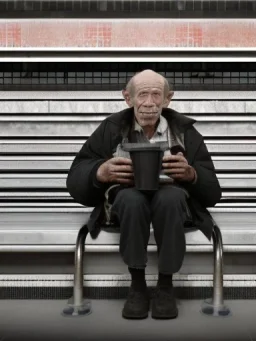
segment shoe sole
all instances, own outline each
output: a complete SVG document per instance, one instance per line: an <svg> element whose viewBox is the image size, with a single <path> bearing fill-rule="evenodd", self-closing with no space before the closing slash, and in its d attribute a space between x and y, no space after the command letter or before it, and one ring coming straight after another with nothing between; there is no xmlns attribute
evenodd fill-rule
<svg viewBox="0 0 256 341"><path fill-rule="evenodd" d="M168 315L154 314L152 313L151 317L154 319L173 319L177 318L178 314L178 311L177 313L172 315Z"/></svg>
<svg viewBox="0 0 256 341"><path fill-rule="evenodd" d="M122 317L126 319L131 319L135 320L140 319L144 319L148 318L148 313L144 315L137 316L131 315L126 315L123 313L122 312Z"/></svg>

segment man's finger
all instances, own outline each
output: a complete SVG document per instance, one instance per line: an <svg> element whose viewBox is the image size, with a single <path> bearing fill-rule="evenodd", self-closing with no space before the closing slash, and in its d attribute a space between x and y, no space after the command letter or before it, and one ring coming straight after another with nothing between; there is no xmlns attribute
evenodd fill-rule
<svg viewBox="0 0 256 341"><path fill-rule="evenodd" d="M184 161L182 162L187 162L187 161L183 155L183 154L181 155L167 155L163 157L162 161L165 162L179 162Z"/></svg>
<svg viewBox="0 0 256 341"><path fill-rule="evenodd" d="M165 170L165 168L167 169L178 168L182 168L186 169L187 167L187 163L181 162L177 162L173 163L163 163L162 165Z"/></svg>
<svg viewBox="0 0 256 341"><path fill-rule="evenodd" d="M182 174L172 174L172 178L176 180L179 179L181 180L184 179L184 175Z"/></svg>
<svg viewBox="0 0 256 341"><path fill-rule="evenodd" d="M166 174L185 174L185 172L184 168L179 168L175 169L171 168L172 169L165 169L164 172Z"/></svg>
<svg viewBox="0 0 256 341"><path fill-rule="evenodd" d="M112 170L112 172L116 173L117 172L125 172L129 173L133 172L133 167L132 167L129 165L115 165Z"/></svg>
<svg viewBox="0 0 256 341"><path fill-rule="evenodd" d="M127 158L121 157L115 157L111 159L112 163L115 164L123 164L132 165L132 160Z"/></svg>
<svg viewBox="0 0 256 341"><path fill-rule="evenodd" d="M128 184L133 185L134 183L134 181L130 179L122 178L117 178L116 181L118 183Z"/></svg>
<svg viewBox="0 0 256 341"><path fill-rule="evenodd" d="M117 178L133 178L134 174L133 176L133 173L118 172L117 173L113 173L114 177Z"/></svg>

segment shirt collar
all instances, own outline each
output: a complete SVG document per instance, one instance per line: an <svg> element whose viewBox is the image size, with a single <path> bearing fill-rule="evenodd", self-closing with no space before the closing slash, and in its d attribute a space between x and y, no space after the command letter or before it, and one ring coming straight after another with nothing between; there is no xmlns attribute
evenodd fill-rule
<svg viewBox="0 0 256 341"><path fill-rule="evenodd" d="M160 119L157 127L156 132L158 135L163 135L166 131L168 127L168 123L166 119L161 115L160 114ZM134 120L134 131L138 131L139 132L143 131L142 127L139 124L135 118Z"/></svg>

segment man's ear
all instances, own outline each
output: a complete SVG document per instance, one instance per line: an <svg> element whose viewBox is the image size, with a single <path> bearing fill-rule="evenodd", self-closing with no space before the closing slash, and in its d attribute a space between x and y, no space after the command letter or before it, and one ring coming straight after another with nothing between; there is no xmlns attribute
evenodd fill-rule
<svg viewBox="0 0 256 341"><path fill-rule="evenodd" d="M122 93L123 97L125 100L128 106L130 107L134 106L132 104L131 98L129 92L125 89L121 91L123 92Z"/></svg>
<svg viewBox="0 0 256 341"><path fill-rule="evenodd" d="M174 94L174 93L173 91L169 91L168 95L165 97L163 107L166 108L168 107L171 101Z"/></svg>

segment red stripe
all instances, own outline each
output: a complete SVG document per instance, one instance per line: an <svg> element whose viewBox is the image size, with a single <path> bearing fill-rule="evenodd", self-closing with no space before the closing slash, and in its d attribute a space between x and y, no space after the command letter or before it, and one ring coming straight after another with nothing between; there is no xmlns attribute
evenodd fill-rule
<svg viewBox="0 0 256 341"><path fill-rule="evenodd" d="M223 18L223 21L195 22L189 21L183 22L169 20L157 22L157 20L147 20L142 22L128 21L116 21L105 23L98 21L90 22L86 20L63 20L57 21L51 20L41 21L38 19L34 21L16 21L0 23L0 47L106 47L256 47L256 21L239 21L235 20L227 22Z"/></svg>

